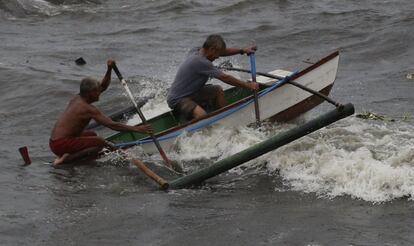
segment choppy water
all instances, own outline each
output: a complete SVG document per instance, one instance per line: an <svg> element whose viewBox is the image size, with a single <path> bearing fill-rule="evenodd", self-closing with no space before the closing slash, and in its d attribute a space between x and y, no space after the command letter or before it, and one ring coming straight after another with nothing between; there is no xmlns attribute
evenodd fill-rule
<svg viewBox="0 0 414 246"><path fill-rule="evenodd" d="M409 75L414 73L414 4L411 0L389 1L268 1L227 0L215 1L172 1L0 0L0 106L1 165L0 180L0 235L4 245L110 245L402 245L413 245L414 239L412 235L414 180L414 81ZM52 158L47 145L51 127L71 96L77 93L80 79L86 76L103 77L108 57L115 58L125 77L132 78L131 87L137 97L156 95L142 110L148 117L167 110L164 95L189 47L201 44L207 35L221 32L229 46L241 47L254 42L258 45L257 66L259 71L267 71L277 68L296 70L307 65L302 61L314 61L336 49L341 51L339 72L331 96L341 102L353 102L358 114L370 111L387 117L385 121L367 120L352 116L248 163L208 182L198 189L161 192L133 166L109 161L94 166L55 170L42 162ZM179 139L176 151L167 154L192 170L226 157L281 131L331 109L330 105L324 104L291 124L267 125L260 130L243 127L232 129L215 129ZM115 77L109 89L96 106L108 113L130 105ZM34 164L23 168L16 148L28 145ZM231 57L232 64L248 68L248 59L244 56ZM131 152L149 162L160 163L159 156L141 156L138 148ZM88 63L84 66L75 65L74 60L82 56Z"/></svg>

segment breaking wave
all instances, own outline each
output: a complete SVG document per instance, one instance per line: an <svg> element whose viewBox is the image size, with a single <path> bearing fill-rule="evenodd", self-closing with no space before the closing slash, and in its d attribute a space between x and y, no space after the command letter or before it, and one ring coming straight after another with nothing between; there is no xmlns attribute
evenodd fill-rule
<svg viewBox="0 0 414 246"><path fill-rule="evenodd" d="M88 5L94 4L92 5L101 4L98 0L91 1L85 0L52 0L48 1L44 0L0 0L0 10L6 13L10 16L16 18L24 18L30 16L55 16L67 11L77 11L79 6Z"/></svg>
<svg viewBox="0 0 414 246"><path fill-rule="evenodd" d="M311 192L323 197L350 196L354 198L372 202L386 202L394 199L405 198L413 199L414 195L414 128L411 124L402 122L378 122L370 120L365 120L355 117L350 117L302 138L245 164L247 167L262 169L264 163L269 174L281 178L290 189L307 193ZM180 137L177 142L177 153L169 154L183 162L195 162L190 160L205 159L216 160L230 156L285 130L293 125L275 125L267 124L260 130L244 127L240 127L232 129L216 128L210 129L187 136ZM231 171L243 174L244 169L236 168Z"/></svg>
<svg viewBox="0 0 414 246"><path fill-rule="evenodd" d="M406 197L413 200L414 190L414 129L412 125L398 123L375 124L359 120L354 117L319 131L281 148L268 156L268 167L270 171L278 170L279 173L292 189L305 192L314 192L321 196L332 197L347 195L355 198L373 202L383 202Z"/></svg>
<svg viewBox="0 0 414 246"><path fill-rule="evenodd" d="M269 174L283 180L285 185L291 189L307 193L311 192L323 197L350 196L354 198L372 202L384 202L402 198L414 199L414 125L410 116L396 117L392 118L372 113L354 115L299 139L289 144L245 164L243 168L236 168L230 171L243 175L246 166L250 169L255 168L262 173L264 165ZM247 127L221 128L215 127L182 136L177 139L174 153L168 153L172 158L183 163L185 167L192 171L201 168L190 166L198 160L206 160L210 163L230 156L310 119L316 117L312 111L289 124L274 124L267 122L259 130ZM155 81L148 83L140 82L151 85L140 89L140 96L147 95L155 92L157 100L150 100L143 110L148 118L158 115L169 110L168 106L159 98L165 98L166 90L159 90L162 86ZM140 117L136 116L129 120L129 124L140 124Z"/></svg>

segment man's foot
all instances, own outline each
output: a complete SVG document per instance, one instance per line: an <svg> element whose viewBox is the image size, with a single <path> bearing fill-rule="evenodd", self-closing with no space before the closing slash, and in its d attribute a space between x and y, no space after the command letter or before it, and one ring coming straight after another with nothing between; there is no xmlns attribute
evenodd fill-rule
<svg viewBox="0 0 414 246"><path fill-rule="evenodd" d="M66 153L64 154L60 157L56 158L53 163L54 168L55 167L59 165L64 164L65 160L70 156L68 155L70 154Z"/></svg>

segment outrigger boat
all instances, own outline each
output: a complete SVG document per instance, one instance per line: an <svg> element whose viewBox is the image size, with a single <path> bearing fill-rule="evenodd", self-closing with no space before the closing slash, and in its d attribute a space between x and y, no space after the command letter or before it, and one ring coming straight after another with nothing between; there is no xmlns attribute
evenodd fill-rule
<svg viewBox="0 0 414 246"><path fill-rule="evenodd" d="M258 76L256 81L262 85L257 95L261 119L266 120L282 122L290 120L306 112L320 104L323 100L320 96L314 95L291 84L301 85L326 96L330 93L336 77L339 60L339 52L334 52L306 68L300 71L296 72L281 70L275 70L270 72L264 76ZM164 150L169 151L172 149L177 138L184 133L191 133L209 126L213 126L232 127L240 125L250 125L256 121L255 115L254 96L252 92L246 89L235 87L225 90L225 98L230 103L226 107L210 112L204 117L200 119L188 121L184 121L179 115L172 111L167 112L147 120L147 122L153 126L155 137ZM152 138L140 133L128 132L120 132L105 138L119 148L128 148L133 146L140 145L146 153L156 153L157 149L154 144ZM122 112L122 114L129 114L136 110L132 107Z"/></svg>

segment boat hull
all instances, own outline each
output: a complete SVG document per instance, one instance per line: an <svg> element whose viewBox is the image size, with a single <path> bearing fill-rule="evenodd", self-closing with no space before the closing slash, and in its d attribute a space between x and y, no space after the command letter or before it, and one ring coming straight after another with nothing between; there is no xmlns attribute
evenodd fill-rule
<svg viewBox="0 0 414 246"><path fill-rule="evenodd" d="M258 96L261 120L265 119L273 121L288 121L306 112L321 103L322 99L312 94L283 81L276 82L275 79L270 79L259 75L257 79L258 82L269 87L259 92ZM156 136L164 151L171 151L177 138L184 133L189 133L197 131L208 126L231 127L243 125L250 125L256 121L255 115L254 98L250 95L227 106L211 113L199 120L189 122L158 132ZM297 83L324 94L328 96L335 80L339 61L339 53L335 52L309 67L297 73L291 73L287 71L277 70L270 72L270 74L283 77L290 73L290 78ZM155 153L158 151L150 138L135 139L130 136L123 139L119 134L107 138L119 147L127 148L136 145L140 145L148 153Z"/></svg>

